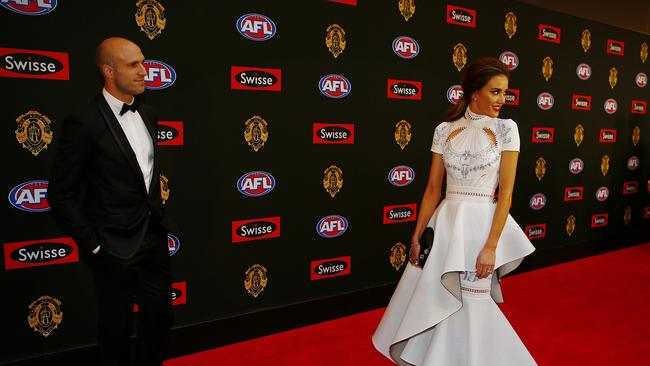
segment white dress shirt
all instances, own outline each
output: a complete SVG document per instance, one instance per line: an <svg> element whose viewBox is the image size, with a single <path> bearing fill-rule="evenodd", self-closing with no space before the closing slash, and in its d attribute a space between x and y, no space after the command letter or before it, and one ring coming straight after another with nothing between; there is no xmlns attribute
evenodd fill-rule
<svg viewBox="0 0 650 366"><path fill-rule="evenodd" d="M148 193L150 187L153 171L153 142L141 116L138 112L128 111L120 117L120 112L124 103L113 96L104 88L102 93L114 114L127 138L130 145L136 157L143 176L145 185Z"/></svg>

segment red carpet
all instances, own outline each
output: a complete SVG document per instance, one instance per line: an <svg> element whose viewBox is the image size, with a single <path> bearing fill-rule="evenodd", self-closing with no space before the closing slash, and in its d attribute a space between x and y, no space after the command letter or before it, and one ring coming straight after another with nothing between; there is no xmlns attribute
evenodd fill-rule
<svg viewBox="0 0 650 366"><path fill-rule="evenodd" d="M503 282L505 303L500 306L538 363L543 366L583 365L632 366L649 364L650 336L650 243L505 278ZM370 338L384 310L380 309L198 353L166 361L165 366L243 365L248 366L303 365L316 366L372 366L393 365L375 351Z"/></svg>

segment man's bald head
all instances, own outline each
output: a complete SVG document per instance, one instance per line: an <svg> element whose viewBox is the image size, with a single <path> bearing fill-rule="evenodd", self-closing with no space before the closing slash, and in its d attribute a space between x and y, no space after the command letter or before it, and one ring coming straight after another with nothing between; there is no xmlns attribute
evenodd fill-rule
<svg viewBox="0 0 650 366"><path fill-rule="evenodd" d="M95 59L96 64L101 74L103 65L107 65L114 67L116 63L116 57L120 54L122 49L129 46L139 48L136 44L129 40L124 38L118 37L111 37L102 41L99 45L96 50Z"/></svg>
<svg viewBox="0 0 650 366"><path fill-rule="evenodd" d="M129 101L133 95L141 94L144 90L144 77L146 73L143 65L144 57L139 47L133 42L127 39L118 37L113 37L103 40L96 49L96 64L101 75L104 81L104 86L109 92L115 96L121 95Z"/></svg>

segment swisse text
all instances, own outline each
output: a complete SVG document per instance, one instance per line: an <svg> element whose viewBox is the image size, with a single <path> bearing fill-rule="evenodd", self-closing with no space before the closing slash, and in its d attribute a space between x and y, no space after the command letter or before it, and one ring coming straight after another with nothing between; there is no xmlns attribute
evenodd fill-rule
<svg viewBox="0 0 650 366"><path fill-rule="evenodd" d="M274 76L268 73L256 71L251 71L249 72L242 72L237 75L238 80L242 85L255 86L269 86L274 85L276 80Z"/></svg>
<svg viewBox="0 0 650 366"><path fill-rule="evenodd" d="M238 230L238 234L242 237L254 237L263 236L272 233L275 229L275 225L269 222L259 222L249 225L245 225L241 226Z"/></svg>
<svg viewBox="0 0 650 366"><path fill-rule="evenodd" d="M34 244L20 249L12 254L12 259L21 262L28 262L32 263L37 262L43 262L50 261L62 258L72 252L72 248L59 244L49 244L50 248L46 247L42 244Z"/></svg>
<svg viewBox="0 0 650 366"><path fill-rule="evenodd" d="M26 54L13 54L4 56L4 63L3 68L9 71L33 74L45 74L54 73L58 71L62 68L62 64L55 60L45 56Z"/></svg>

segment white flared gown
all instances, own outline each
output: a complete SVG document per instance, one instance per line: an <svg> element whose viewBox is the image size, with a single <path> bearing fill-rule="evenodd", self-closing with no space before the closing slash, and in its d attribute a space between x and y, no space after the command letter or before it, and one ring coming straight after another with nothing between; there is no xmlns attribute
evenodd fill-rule
<svg viewBox="0 0 650 366"><path fill-rule="evenodd" d="M496 205L491 198L498 184L499 167L502 151L519 151L519 137L516 122L477 115L468 110L464 117L454 122L443 122L435 129L432 152L442 154L447 176L447 193L428 223L435 233L432 250L423 269L408 264L372 339L375 346L380 352L399 365L456 366L521 366L536 365L534 360L496 304L503 301L498 278L515 269L527 254L534 252L534 247L513 218L509 214L499 240L496 252L495 274L487 279L478 280L472 273L476 271L476 260L489 234Z"/></svg>

